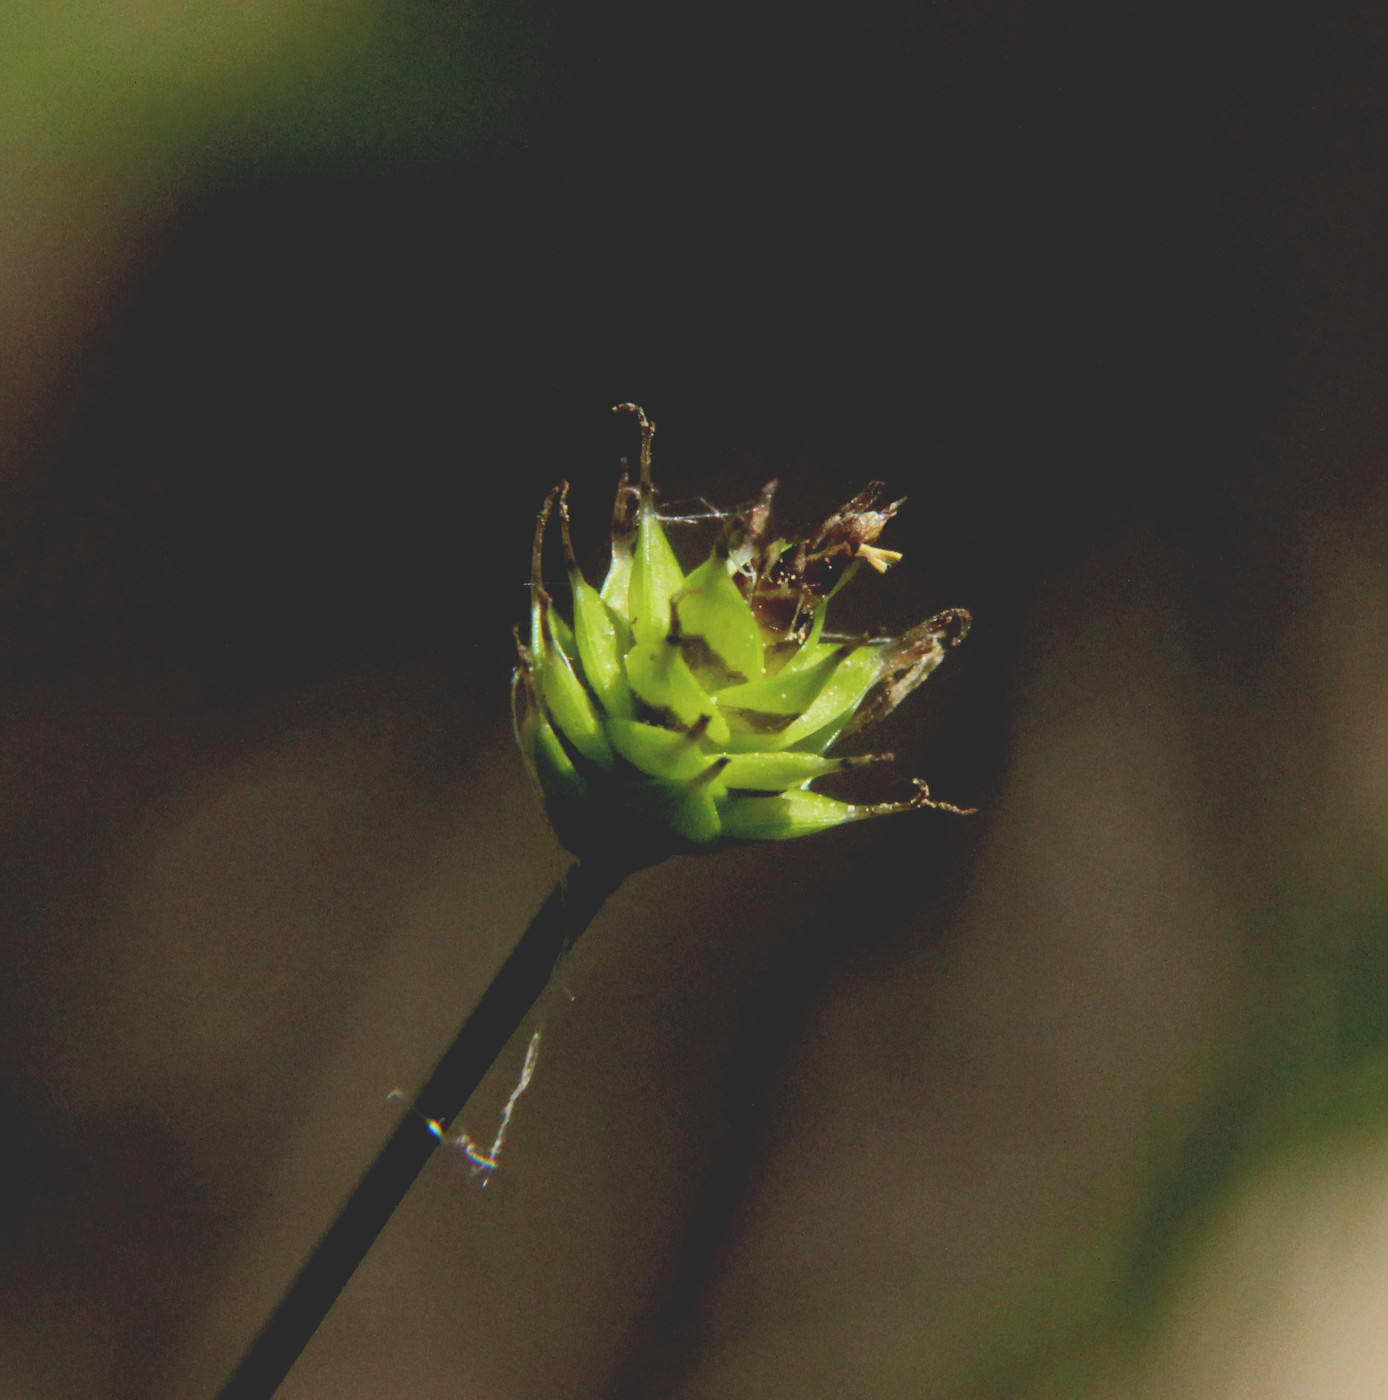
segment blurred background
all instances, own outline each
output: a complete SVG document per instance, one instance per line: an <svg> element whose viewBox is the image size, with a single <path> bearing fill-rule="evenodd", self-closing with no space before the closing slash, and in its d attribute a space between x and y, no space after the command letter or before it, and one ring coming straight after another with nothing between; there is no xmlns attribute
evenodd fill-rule
<svg viewBox="0 0 1388 1400"><path fill-rule="evenodd" d="M450 0L11 0L0 12L0 1148L0 1391L19 1400L212 1396L397 1116L386 1095L418 1084L564 866L512 751L506 693L536 508L567 477L579 550L597 574L619 458L637 447L624 399L651 411L664 499L738 505L778 475L782 527L810 524L874 477L910 501L884 540L905 562L857 585L841 617L900 629L947 605L974 612L970 640L873 741L975 818L928 812L642 872L612 899L548 999L540 1067L488 1189L440 1152L281 1391L287 1400L843 1397L1357 1400L1388 1388L1388 257L1388 24L1372 4L1147 6L976 0L818 12L760 1L687 7ZM520 1067L522 1034L459 1121L485 1140Z"/></svg>

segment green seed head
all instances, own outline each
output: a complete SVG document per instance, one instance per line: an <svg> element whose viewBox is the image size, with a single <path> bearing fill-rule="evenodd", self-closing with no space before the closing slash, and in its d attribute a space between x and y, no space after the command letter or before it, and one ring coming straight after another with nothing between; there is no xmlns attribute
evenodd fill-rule
<svg viewBox="0 0 1388 1400"><path fill-rule="evenodd" d="M901 556L875 543L902 501L874 509L881 487L875 482L835 513L812 536L795 543L765 539L774 481L751 511L731 523L704 562L685 575L657 514L650 473L652 425L636 405L622 405L641 420L642 448L639 486L622 479L614 512L611 564L601 588L594 588L579 570L569 539L566 483L549 494L537 522L532 567L530 636L520 648L513 693L517 737L560 841L577 856L645 865L677 852L709 852L728 844L795 837L849 822L925 805L961 810L932 800L922 781L910 801L861 806L811 790L815 779L877 758L828 756L839 737L893 711L967 633L971 617L959 608L938 614L897 639L831 640L824 633L829 599L865 561L880 573ZM571 621L558 611L540 574L542 542L556 508L564 543L572 601Z"/></svg>

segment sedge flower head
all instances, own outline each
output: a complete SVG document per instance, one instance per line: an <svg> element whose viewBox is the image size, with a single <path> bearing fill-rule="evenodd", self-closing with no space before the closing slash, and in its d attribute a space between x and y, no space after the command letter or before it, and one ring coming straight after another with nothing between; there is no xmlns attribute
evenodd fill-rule
<svg viewBox="0 0 1388 1400"><path fill-rule="evenodd" d="M832 756L837 740L894 710L968 633L970 614L957 608L933 616L899 638L834 638L825 631L829 600L864 562L880 573L902 556L876 543L902 501L876 506L881 484L873 483L798 543L766 539L774 481L751 510L730 522L704 562L684 573L657 512L651 477L652 425L635 405L618 406L639 416L642 428L641 480L620 482L613 519L611 563L599 588L583 576L570 543L566 483L552 491L538 518L533 555L529 640L521 643L513 693L517 737L558 838L575 856L647 865L674 853L710 852L731 844L798 837L850 822L927 805L961 810L932 800L923 781L909 800L860 805L813 790L816 779L891 756ZM561 615L541 576L541 551L549 520L558 513L573 608Z"/></svg>

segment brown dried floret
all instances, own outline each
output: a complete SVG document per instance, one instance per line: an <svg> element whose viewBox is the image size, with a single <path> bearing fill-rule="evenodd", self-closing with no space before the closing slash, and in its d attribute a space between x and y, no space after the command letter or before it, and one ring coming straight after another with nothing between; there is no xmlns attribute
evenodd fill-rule
<svg viewBox="0 0 1388 1400"><path fill-rule="evenodd" d="M886 525L904 503L904 498L874 509L884 486L879 482L871 483L827 518L815 532L792 545L779 540L768 545L763 542L775 482L771 482L747 519L742 547L749 552L747 597L764 628L803 640L818 602L835 591L854 562L861 558L880 573L902 557L898 552L879 548L876 543Z"/></svg>

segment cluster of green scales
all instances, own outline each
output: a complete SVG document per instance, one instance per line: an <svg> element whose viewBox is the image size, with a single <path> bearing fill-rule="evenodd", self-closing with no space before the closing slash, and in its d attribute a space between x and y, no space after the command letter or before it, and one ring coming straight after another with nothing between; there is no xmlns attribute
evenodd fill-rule
<svg viewBox="0 0 1388 1400"><path fill-rule="evenodd" d="M923 781L908 801L860 805L813 791L815 779L889 756L833 757L828 752L841 736L889 713L924 680L968 630L970 615L959 609L938 614L899 638L832 639L825 631L828 602L863 561L880 571L901 557L875 543L901 502L873 509L880 487L874 483L798 544L765 539L773 482L753 509L729 522L706 561L684 574L657 513L650 471L653 426L635 405L620 405L641 419L642 445L639 486L622 477L614 510L611 565L600 588L593 588L578 567L570 540L565 483L550 494L536 524L529 642L520 644L514 694L517 735L559 840L577 856L646 864L677 852L707 852L728 844L795 837L853 821L925 805L960 810L932 800ZM544 533L557 505L572 596L572 622L558 612L541 576Z"/></svg>

